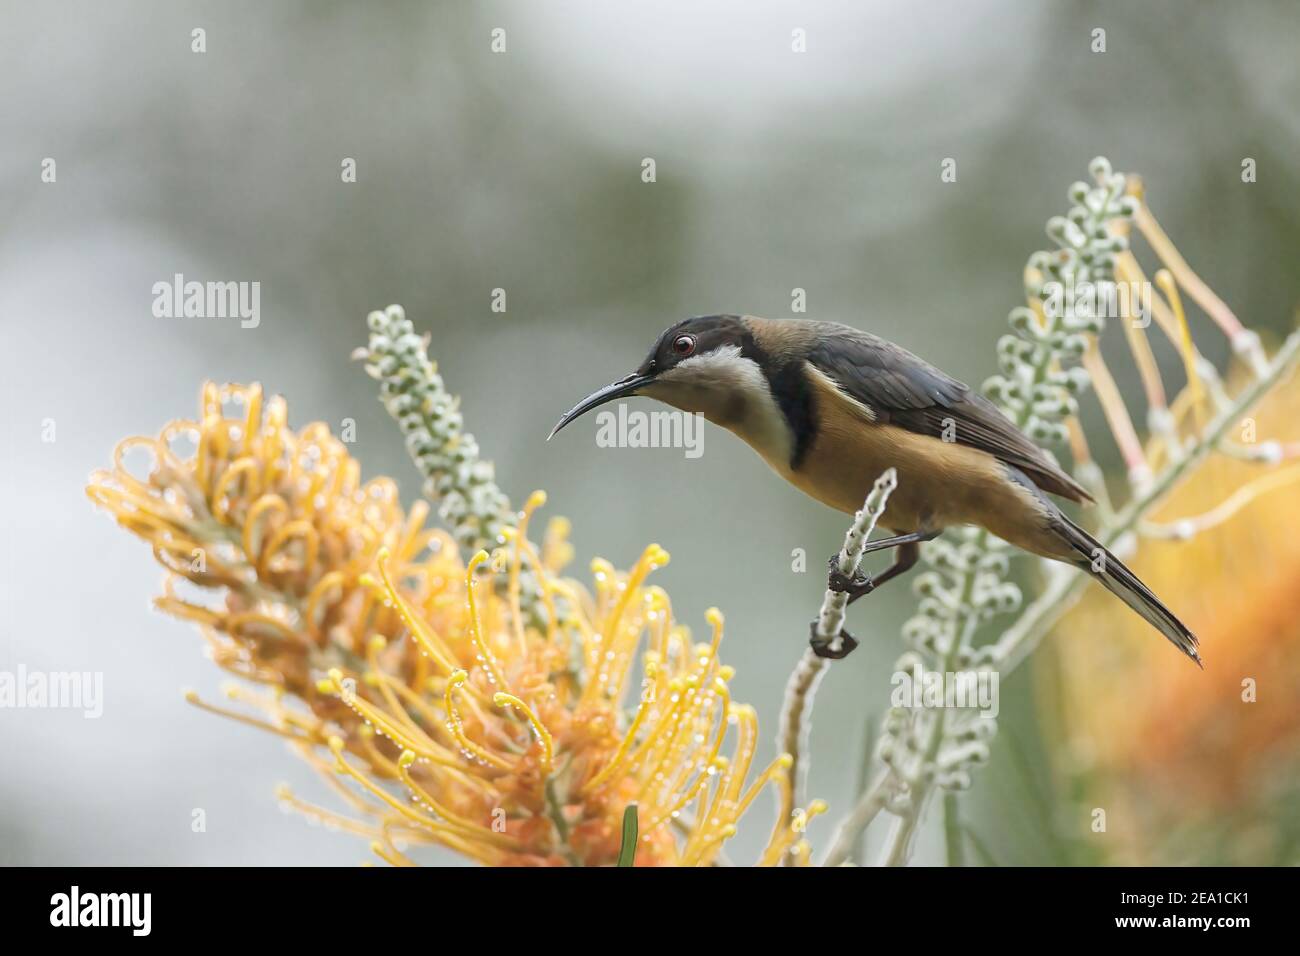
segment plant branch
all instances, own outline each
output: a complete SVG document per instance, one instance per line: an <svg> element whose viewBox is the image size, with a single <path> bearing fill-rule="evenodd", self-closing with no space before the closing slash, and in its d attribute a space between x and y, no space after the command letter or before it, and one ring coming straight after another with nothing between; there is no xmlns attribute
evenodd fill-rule
<svg viewBox="0 0 1300 956"><path fill-rule="evenodd" d="M779 811L779 821L788 821L802 801L807 765L802 759L811 725L811 713L817 687L826 670L827 660L807 648L787 681L778 734L778 751L790 756L790 787L783 791ZM897 484L896 470L889 468L879 477L847 530L843 544L835 559L837 570L850 580L857 575L866 543ZM821 607L813 628L813 639L838 651L849 597L828 587L824 594Z"/></svg>
<svg viewBox="0 0 1300 956"><path fill-rule="evenodd" d="M788 678L778 732L778 751L790 756L790 787L782 791L778 817L783 821L788 821L802 800L807 772L807 762L802 760L810 727L811 712L816 689L825 672L827 660L818 656L808 648Z"/></svg>
<svg viewBox="0 0 1300 956"><path fill-rule="evenodd" d="M799 760L809 727L808 722L817 685L825 669L826 659L806 650L788 679L779 725L778 748L792 757L790 794L782 804L782 818L787 818L799 801ZM889 468L879 477L846 532L843 544L835 558L837 570L851 581L858 573L866 543L897 484L896 470ZM848 603L848 595L827 587L818 616L814 622L813 638L838 652Z"/></svg>

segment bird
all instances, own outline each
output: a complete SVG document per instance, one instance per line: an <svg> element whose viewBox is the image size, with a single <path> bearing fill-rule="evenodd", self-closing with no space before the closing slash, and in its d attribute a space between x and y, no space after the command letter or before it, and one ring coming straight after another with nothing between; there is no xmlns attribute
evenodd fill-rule
<svg viewBox="0 0 1300 956"><path fill-rule="evenodd" d="M1086 505L1095 499L988 399L911 352L876 335L839 323L798 319L770 320L748 315L721 314L687 318L661 333L647 357L633 372L589 394L561 417L547 440L590 410L627 396L645 396L704 418L743 439L780 477L809 496L843 513L859 511L877 476L893 467L898 481L877 524L893 535L867 543L866 552L894 549L894 563L874 578L863 573L849 581L833 570L829 583L852 602L916 566L922 544L953 526L978 526L1023 551L1080 568L1131 608L1202 668L1197 638L1126 565L1064 512L1051 496ZM853 646L835 649L813 645L821 656L844 656Z"/></svg>

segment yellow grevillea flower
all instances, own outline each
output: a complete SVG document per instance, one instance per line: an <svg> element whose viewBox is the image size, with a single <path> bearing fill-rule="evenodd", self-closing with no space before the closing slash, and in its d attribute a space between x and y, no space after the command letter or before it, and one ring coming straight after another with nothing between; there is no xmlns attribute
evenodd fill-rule
<svg viewBox="0 0 1300 956"><path fill-rule="evenodd" d="M172 421L157 438L129 438L117 446L113 468L93 475L87 493L124 527L148 541L168 573L159 608L199 624L218 665L266 691L235 688L230 696L252 708L234 712L189 697L195 704L280 733L333 782L355 816L308 805L284 790L280 798L312 816L371 837L374 852L390 863L408 865L407 846L436 843L489 865L602 865L617 860L624 808L638 805L637 865L708 865L766 784L789 789L788 755L752 774L758 736L755 711L730 699L731 669L718 661L723 616L710 610L711 640L694 645L688 630L674 622L668 596L645 580L669 555L652 544L627 574L594 560L592 589L558 576L571 555L565 521L552 520L538 549L527 538L530 517L545 497L535 493L493 556L480 551L465 561L450 534L423 527L429 508L422 502L404 512L394 483L385 477L362 483L358 464L322 423L291 432L283 399L264 400L260 386L203 387L199 422ZM775 826L761 863L808 859L801 825L820 803ZM526 571L540 580L544 615L520 612L520 579ZM126 457L143 450L153 458L145 476L133 475Z"/></svg>

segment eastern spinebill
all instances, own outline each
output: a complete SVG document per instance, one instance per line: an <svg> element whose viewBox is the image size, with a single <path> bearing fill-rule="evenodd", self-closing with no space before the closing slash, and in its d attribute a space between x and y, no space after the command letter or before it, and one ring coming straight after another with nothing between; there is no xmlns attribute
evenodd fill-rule
<svg viewBox="0 0 1300 956"><path fill-rule="evenodd" d="M1028 552L1078 567L1121 599L1198 665L1197 639L1130 569L1060 510L1049 494L1083 504L1093 497L981 395L906 350L879 337L840 324L797 320L773 321L750 316L716 315L687 319L667 329L635 372L590 394L561 418L550 437L587 411L619 398L643 394L727 428L751 446L779 475L810 496L845 513L860 509L876 478L890 466L897 470L897 484L878 523L895 534L869 543L868 551L896 548L894 564L873 579L863 575L849 582L832 573L832 586L854 600L915 566L920 544L953 525L975 525ZM838 652L817 648L824 656L843 656L852 646Z"/></svg>

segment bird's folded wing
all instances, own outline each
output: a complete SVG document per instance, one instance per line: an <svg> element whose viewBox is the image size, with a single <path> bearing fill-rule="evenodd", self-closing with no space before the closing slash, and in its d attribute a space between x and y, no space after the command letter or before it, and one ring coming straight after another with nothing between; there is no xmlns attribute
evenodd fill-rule
<svg viewBox="0 0 1300 956"><path fill-rule="evenodd" d="M1093 501L1090 495L1008 420L996 406L964 384L904 349L878 337L848 327L828 325L807 358L849 396L869 408L879 424L889 424L981 450L1024 472L1041 489L1075 501Z"/></svg>

